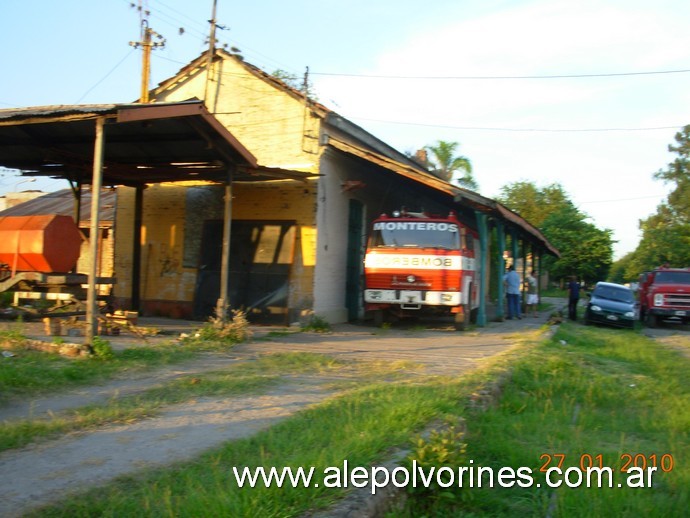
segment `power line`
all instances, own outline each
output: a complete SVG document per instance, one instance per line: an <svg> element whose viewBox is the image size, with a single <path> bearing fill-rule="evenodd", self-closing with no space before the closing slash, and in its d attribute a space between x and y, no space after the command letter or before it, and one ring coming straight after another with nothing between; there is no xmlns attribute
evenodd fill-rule
<svg viewBox="0 0 690 518"><path fill-rule="evenodd" d="M637 200L650 199L657 199L666 196L666 194L658 194L660 195L628 198L615 199L603 200L591 201L579 202L580 205L585 204L610 203L617 202L635 201Z"/></svg>
<svg viewBox="0 0 690 518"><path fill-rule="evenodd" d="M372 119L354 116L348 116L349 119L364 121L390 124L414 126L472 131L487 131L510 132L540 132L555 133L578 132L632 132L637 131L676 130L684 126L684 124L670 126L650 127L634 127L630 128L622 127L599 128L510 128L448 125L432 124Z"/></svg>
<svg viewBox="0 0 690 518"><path fill-rule="evenodd" d="M80 103L88 94L109 77L135 50L131 48L126 55L108 72L97 82L82 95L75 103L76 104Z"/></svg>
<svg viewBox="0 0 690 518"><path fill-rule="evenodd" d="M677 70L653 71L591 74L571 74L549 75L535 75L513 76L504 75L486 76L416 76L394 75L358 74L342 73L316 72L312 72L312 75L343 77L368 78L380 79L427 80L514 80L537 79L589 78L637 76L688 73L690 69L681 69Z"/></svg>

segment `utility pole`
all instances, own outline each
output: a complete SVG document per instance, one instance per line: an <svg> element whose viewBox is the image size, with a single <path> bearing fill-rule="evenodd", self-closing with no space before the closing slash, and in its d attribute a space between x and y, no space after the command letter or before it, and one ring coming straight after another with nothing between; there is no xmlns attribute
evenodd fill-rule
<svg viewBox="0 0 690 518"><path fill-rule="evenodd" d="M146 18L147 13L143 8L140 0L139 5L141 20L141 41L135 42L130 42L130 45L136 48L142 47L142 69L141 86L140 103L149 103L150 60L151 51L155 48L162 47L165 45L165 40L162 36L151 29ZM152 41L154 35L160 40L157 43Z"/></svg>
<svg viewBox="0 0 690 518"><path fill-rule="evenodd" d="M217 22L216 17L217 0L213 0L212 15L211 20L209 20L210 26L209 47L207 59L207 73L204 96L204 101L206 102L208 98L209 85L212 79L211 78L213 59L215 52L216 39L215 36L216 26Z"/></svg>

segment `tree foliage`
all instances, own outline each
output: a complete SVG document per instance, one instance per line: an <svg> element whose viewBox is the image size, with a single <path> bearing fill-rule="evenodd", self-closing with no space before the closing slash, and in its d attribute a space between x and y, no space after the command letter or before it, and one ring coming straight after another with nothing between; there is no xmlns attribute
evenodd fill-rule
<svg viewBox="0 0 690 518"><path fill-rule="evenodd" d="M548 269L554 279L563 279L573 275L587 282L594 282L606 278L612 263L613 249L612 231L607 229L601 230L587 220L588 216L577 209L561 186L555 183L540 189L534 183L522 181L504 186L499 201L541 230L550 243L559 250L562 256L558 259L549 256L544 258L544 267Z"/></svg>
<svg viewBox="0 0 690 518"><path fill-rule="evenodd" d="M658 206L656 213L641 221L642 238L626 267L625 276L635 278L642 272L666 263L676 267L690 267L690 124L675 135L675 143L668 146L670 152L677 154L676 158L664 169L654 174L654 178L675 185L665 201Z"/></svg>
<svg viewBox="0 0 690 518"><path fill-rule="evenodd" d="M459 142L450 142L439 140L436 144L425 148L432 155L428 160L430 169L433 174L446 181L450 182L456 172L461 172L464 174L457 179L458 185L465 188L474 190L478 190L478 185L472 174L472 166L470 160L466 157L460 155L456 156L456 150L459 146Z"/></svg>
<svg viewBox="0 0 690 518"><path fill-rule="evenodd" d="M629 271L630 269L629 265L633 259L633 252L630 252L613 263L609 272L607 281L622 284L638 281L639 275L635 273L631 275Z"/></svg>
<svg viewBox="0 0 690 518"><path fill-rule="evenodd" d="M282 69L276 69L271 75L293 89L298 91L305 95L312 100L317 100L312 83L307 77L303 78Z"/></svg>
<svg viewBox="0 0 690 518"><path fill-rule="evenodd" d="M536 227L541 227L547 217L554 212L571 204L570 200L560 184L554 183L540 189L534 183L525 181L518 181L502 187L498 200L519 214Z"/></svg>

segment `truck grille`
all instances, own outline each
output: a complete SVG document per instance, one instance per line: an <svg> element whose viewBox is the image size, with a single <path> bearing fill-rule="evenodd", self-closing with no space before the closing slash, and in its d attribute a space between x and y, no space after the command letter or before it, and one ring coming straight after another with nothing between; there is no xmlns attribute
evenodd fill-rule
<svg viewBox="0 0 690 518"><path fill-rule="evenodd" d="M440 275L437 273L430 273L423 276L415 273L415 280L411 283L407 281L407 274L378 273L366 273L366 286L370 289L399 289L434 290L459 290L459 280L458 276L452 276Z"/></svg>
<svg viewBox="0 0 690 518"><path fill-rule="evenodd" d="M690 308L690 294L665 294L664 299L664 305L669 306Z"/></svg>

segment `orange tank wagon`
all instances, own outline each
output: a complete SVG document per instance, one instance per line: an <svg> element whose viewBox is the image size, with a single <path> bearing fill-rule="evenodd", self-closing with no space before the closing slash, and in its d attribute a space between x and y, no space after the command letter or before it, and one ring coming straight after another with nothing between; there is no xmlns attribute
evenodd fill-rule
<svg viewBox="0 0 690 518"><path fill-rule="evenodd" d="M50 215L0 217L0 263L4 263L8 269L14 272L22 272L29 271L49 273L68 272L74 268L79 258L82 236L72 217L54 214Z"/></svg>

